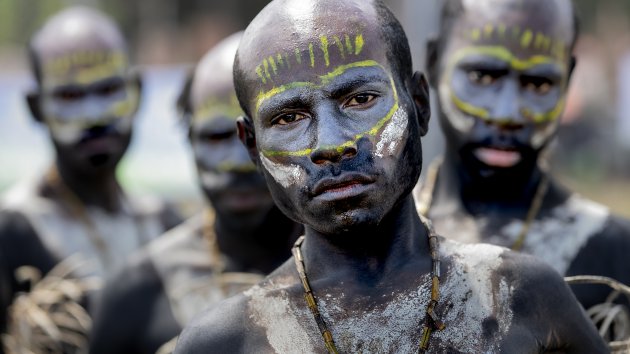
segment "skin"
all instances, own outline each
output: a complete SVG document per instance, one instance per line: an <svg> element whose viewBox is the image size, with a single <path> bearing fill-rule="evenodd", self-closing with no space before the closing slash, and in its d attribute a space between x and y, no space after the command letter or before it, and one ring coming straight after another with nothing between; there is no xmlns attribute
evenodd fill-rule
<svg viewBox="0 0 630 354"><path fill-rule="evenodd" d="M524 2L517 0L503 2L485 1L462 1L463 11L457 16L444 16L441 38L428 44L428 60L431 83L439 94L439 117L446 139L446 152L436 183L429 215L434 221L438 232L463 242L483 242L512 247L521 228L543 175L544 153L556 135L575 60L572 53L575 34L572 4L566 0ZM608 276L625 283L630 283L626 254L630 251L630 222L612 215L604 208L576 196L549 176L550 184L522 251L540 256L563 275L593 274ZM580 302L587 308L604 301L610 292L609 288L581 286L573 288Z"/></svg>
<svg viewBox="0 0 630 354"><path fill-rule="evenodd" d="M267 274L283 263L290 255L290 247L302 230L301 226L286 218L274 205L263 176L257 171L246 150L238 139L235 120L242 112L235 97L232 76L233 58L242 34L238 33L224 40L206 54L195 69L189 92L185 89L180 98L180 107L189 126L189 138L199 174L199 183L216 217L214 226L219 248L226 262L226 271ZM171 266L181 268L176 275L187 273L191 284L214 284L214 268L199 261L200 257L210 260L212 252L203 241L202 222L190 228L187 224L177 228L150 245L108 283L94 317L94 332L89 353L155 353L160 346L181 332L183 323L175 313L166 291L167 283L178 279L165 279L158 269ZM227 297L217 288L211 288L212 296ZM204 307L212 304L212 297L206 297ZM200 246L204 249L190 249Z"/></svg>
<svg viewBox="0 0 630 354"><path fill-rule="evenodd" d="M101 13L85 8L77 7L68 9L54 16L34 35L29 48L37 87L25 97L34 119L48 129L55 153L55 166L62 181L92 214L105 215L106 220L115 220L112 233L106 242L117 251L115 257L121 257L136 245L144 243L182 221L172 209L154 203L149 211L130 203L134 213L123 207L122 190L115 176L116 167L130 143L133 118L138 107L141 87L139 77L130 71L125 41L115 24ZM29 199L16 206L7 204L0 214L0 248L11 251L1 257L0 272L8 281L5 296L0 296L0 330L4 331L6 324L6 310L16 294L30 290L28 284L22 284L15 276L16 270L23 266L33 266L44 276L57 264L72 253L85 251L79 248L86 243L90 246L84 225L70 215L68 205L59 190L44 179L29 191ZM95 275L103 275L111 264L103 260L103 269ZM128 242L117 236L128 236L133 239Z"/></svg>
<svg viewBox="0 0 630 354"><path fill-rule="evenodd" d="M341 352L410 352L417 349L421 323L428 299L431 262L428 252L427 231L416 211L410 192L421 170L421 142L429 118L428 88L423 76L388 59L388 44L407 43L401 28L396 36L381 36L387 12L376 10L381 4L364 1L284 1L272 1L247 28L236 59L235 82L241 103L249 115L239 122L239 133L255 161L262 166L274 199L285 213L305 224L306 236L302 249L306 270L321 311ZM447 330L433 335L430 350L475 352L498 351L544 352L562 348L568 352L606 352L603 343L557 274L534 260L491 246L466 246L442 240L443 305L438 312L448 320ZM305 302L301 283L292 258L256 287L213 308L189 325L180 338L176 353L233 352L325 352L323 341ZM357 28L363 32L362 60L373 60L381 66L368 66L342 71L354 57L317 55L313 69L292 67L272 77L275 88L297 81L309 84L294 85L260 105L256 99L272 89L255 74L261 58L306 47L323 36L355 35ZM367 134L397 102L407 118L393 148L379 151L379 142L386 141L387 123L373 135ZM294 165L301 169L300 183L288 184L262 162L265 156L278 167ZM343 71L331 81L322 80L322 74ZM492 287L513 289L494 297ZM408 47L390 57L403 58L409 55ZM483 286L466 286L484 278ZM471 333L468 326L480 328L478 333ZM274 154L269 151L291 152Z"/></svg>
<svg viewBox="0 0 630 354"><path fill-rule="evenodd" d="M37 88L26 97L34 119L48 127L55 152L55 163L64 182L86 205L93 205L114 212L119 210L120 187L116 181L115 170L131 141L133 117L138 107L141 86L139 77L130 71L125 42L115 24L101 14L81 7L66 10L50 20L33 38L30 49L37 81Z"/></svg>

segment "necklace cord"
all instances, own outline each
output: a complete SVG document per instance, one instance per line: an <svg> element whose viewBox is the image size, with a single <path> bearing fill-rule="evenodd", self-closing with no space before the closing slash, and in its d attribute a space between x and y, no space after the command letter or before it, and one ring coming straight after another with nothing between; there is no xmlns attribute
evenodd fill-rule
<svg viewBox="0 0 630 354"><path fill-rule="evenodd" d="M434 331L446 328L445 324L440 321L435 313L435 309L439 302L440 295L439 288L441 273L440 268L441 264L439 254L439 238L435 232L429 220L420 215L421 220L427 231L430 250L430 255L432 263L431 274L431 297L425 313L426 313L422 328L422 333L418 349L418 353L426 353L429 347L431 335ZM301 236L295 243L292 250L297 271L301 281L304 292L304 297L308 307L312 314L324 341L325 347L330 354L337 354L338 350L335 343L331 332L319 310L317 302L309 282L303 256L301 249L305 236Z"/></svg>

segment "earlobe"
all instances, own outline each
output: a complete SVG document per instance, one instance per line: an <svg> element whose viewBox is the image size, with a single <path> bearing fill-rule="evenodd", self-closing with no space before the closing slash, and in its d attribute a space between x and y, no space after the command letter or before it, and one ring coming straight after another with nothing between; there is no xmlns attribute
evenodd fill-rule
<svg viewBox="0 0 630 354"><path fill-rule="evenodd" d="M29 109L34 120L41 123L44 121L43 116L40 105L40 96L39 92L33 91L26 94L26 102Z"/></svg>
<svg viewBox="0 0 630 354"><path fill-rule="evenodd" d="M425 77L422 73L416 71L412 77L410 91L412 95L415 111L421 131L422 136L426 135L428 131L428 126L431 114L429 86Z"/></svg>
<svg viewBox="0 0 630 354"><path fill-rule="evenodd" d="M258 166L259 165L258 152L256 144L256 141L253 124L250 118L245 116L237 117L237 128L238 136L241 141L244 145L248 152L251 160Z"/></svg>

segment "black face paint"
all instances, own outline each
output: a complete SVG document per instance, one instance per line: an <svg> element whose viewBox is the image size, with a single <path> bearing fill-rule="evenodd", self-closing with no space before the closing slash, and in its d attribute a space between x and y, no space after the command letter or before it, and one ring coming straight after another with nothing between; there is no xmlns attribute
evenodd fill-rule
<svg viewBox="0 0 630 354"><path fill-rule="evenodd" d="M190 92L192 109L190 120L190 136L201 186L216 211L222 216L223 220L233 220L235 224L255 224L261 222L274 205L263 177L257 170L256 166L251 160L245 148L238 139L235 119L243 114L236 99L231 75L234 55L241 35L236 33L214 49L202 59L196 70Z"/></svg>
<svg viewBox="0 0 630 354"><path fill-rule="evenodd" d="M421 158L418 153L420 146L415 110L404 85L389 63L378 29L361 25L351 28L347 21L339 20L345 26L335 26L336 21L329 21L326 34L315 36L311 28L318 24L293 20L290 25L298 35L292 43L243 42L239 50L239 76L247 83L247 105L252 117L260 162L275 200L285 214L324 233L334 233L378 224L417 180ZM260 29L250 27L247 31L274 31L286 24L280 19Z"/></svg>
<svg viewBox="0 0 630 354"><path fill-rule="evenodd" d="M534 165L539 153L556 133L565 102L567 85L570 74L570 35L565 34L566 23L549 22L549 17L516 16L528 11L527 6L517 8L513 3L488 7L491 0L484 0L483 3L463 4L469 7L452 25L449 38L443 39L443 49L440 54L438 88L442 113L442 124L449 142L460 155L467 166L472 170L483 175L530 169Z"/></svg>

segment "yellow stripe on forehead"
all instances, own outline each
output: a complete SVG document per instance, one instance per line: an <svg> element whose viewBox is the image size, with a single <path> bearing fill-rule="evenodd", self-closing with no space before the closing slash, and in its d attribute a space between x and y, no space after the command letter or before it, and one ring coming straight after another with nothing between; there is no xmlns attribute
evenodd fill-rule
<svg viewBox="0 0 630 354"><path fill-rule="evenodd" d="M284 92L292 89L306 87L319 88L329 83L335 78L339 76L348 70L353 68L366 67L378 67L383 68L379 63L373 60L366 60L338 66L329 73L319 76L320 83L306 82L295 82L277 87L265 92L260 92L257 97L255 110L256 114L264 101Z"/></svg>
<svg viewBox="0 0 630 354"><path fill-rule="evenodd" d="M265 56L260 63L254 70L263 86L268 84L272 84L275 77L293 66L300 66L304 63L304 69L308 69L308 65L312 68L323 66L330 67L333 55L337 55L344 60L352 56L358 58L362 52L366 43L363 35L360 30L353 34L342 34L323 35L299 48L294 48L293 51L275 53Z"/></svg>
<svg viewBox="0 0 630 354"><path fill-rule="evenodd" d="M502 46L471 46L458 50L451 58L449 67L453 67L463 59L470 56L477 55L481 55L496 58L509 64L514 70L527 70L539 65L550 64L560 66L563 70L566 68L566 64L552 57L545 55L535 55L525 59L519 58L507 48Z"/></svg>
<svg viewBox="0 0 630 354"><path fill-rule="evenodd" d="M339 66L329 73L319 76L320 84L308 82L296 82L285 85L260 94L257 100L256 112L264 101L278 94L294 88L305 87L319 88L329 83L334 79L350 69L360 67L377 67L384 68L379 63L373 60L367 60ZM339 152L350 146L354 145L360 139L367 136L374 136L389 122L400 107L399 100L394 80L390 75L390 83L393 91L394 99L394 103L386 115L367 131L354 136L354 138L332 148ZM311 148L295 151L282 151L262 150L263 155L267 157L285 157L290 156L297 157L310 155L314 149Z"/></svg>

